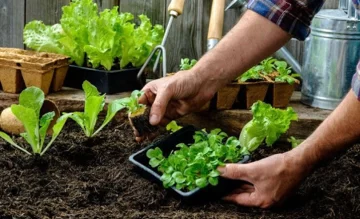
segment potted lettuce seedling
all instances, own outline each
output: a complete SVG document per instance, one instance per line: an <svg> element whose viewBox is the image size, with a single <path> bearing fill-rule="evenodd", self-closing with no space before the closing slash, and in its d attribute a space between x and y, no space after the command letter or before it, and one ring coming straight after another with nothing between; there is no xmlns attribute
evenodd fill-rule
<svg viewBox="0 0 360 219"><path fill-rule="evenodd" d="M269 85L269 79L265 76L273 71L274 63L276 61L273 57L269 57L247 71L238 77L232 82L218 92L217 105L217 109L221 109L244 108L249 109L257 100L264 101Z"/></svg>
<svg viewBox="0 0 360 219"><path fill-rule="evenodd" d="M150 111L150 107L147 106L138 102L139 97L140 97L145 93L142 91L136 90L132 92L130 97L127 97L117 100L120 105L127 109L128 116L131 126L136 130L137 130L140 136L146 136L144 135L149 134L156 133L158 130L158 126L152 126L149 122Z"/></svg>
<svg viewBox="0 0 360 219"><path fill-rule="evenodd" d="M124 91L128 91L140 88L140 84L137 79L137 74L140 68L155 47L161 43L164 33L164 28L160 25L152 25L150 19L145 15L139 15L140 22L134 22L134 15L130 13L119 13L117 6L110 9L106 9L99 13L97 4L92 0L73 0L67 5L62 7L62 16L59 24L52 26L47 26L38 21L32 21L25 26L24 31L24 42L30 48L39 51L53 52L63 54L69 56L73 62L69 69L65 82L67 87L81 88L84 80L87 80L97 87L100 92L109 94Z"/></svg>
<svg viewBox="0 0 360 219"><path fill-rule="evenodd" d="M9 135L4 132L0 132L0 137L2 138L14 147L29 155L33 154L42 156L50 147L60 133L67 120L69 116L68 115L64 115L58 118L52 127L52 136L48 144L45 147L45 138L47 133L48 133L55 116L55 112L48 112L42 115L41 114L41 110L44 103L45 98L44 94L42 90L36 87L30 87L22 91L19 97L19 104L13 104L11 107L11 112L14 114L18 121L20 121L23 126L25 132L20 134L26 141L31 147L31 152L26 148L19 145L15 143Z"/></svg>
<svg viewBox="0 0 360 219"><path fill-rule="evenodd" d="M287 106L295 89L295 85L300 83L299 79L300 75L293 72L291 68L285 61L281 61L277 60L274 64L274 72L268 75L272 80L269 90L268 94L265 101L273 105L271 106L282 108Z"/></svg>

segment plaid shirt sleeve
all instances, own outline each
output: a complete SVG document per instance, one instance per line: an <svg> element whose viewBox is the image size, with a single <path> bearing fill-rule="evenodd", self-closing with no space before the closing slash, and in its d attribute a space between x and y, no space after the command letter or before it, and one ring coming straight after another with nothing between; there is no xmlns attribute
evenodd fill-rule
<svg viewBox="0 0 360 219"><path fill-rule="evenodd" d="M310 25L311 21L315 14L319 11L323 4L325 0L250 0L248 4L248 9L252 10L268 19L279 26L284 30L292 35L296 38L300 40L304 40L308 36L310 32ZM360 0L352 0L355 1L360 1Z"/></svg>

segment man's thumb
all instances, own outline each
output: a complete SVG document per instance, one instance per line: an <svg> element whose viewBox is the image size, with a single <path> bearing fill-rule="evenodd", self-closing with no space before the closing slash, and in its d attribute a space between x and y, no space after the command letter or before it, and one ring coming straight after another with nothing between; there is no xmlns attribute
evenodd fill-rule
<svg viewBox="0 0 360 219"><path fill-rule="evenodd" d="M218 167L218 171L220 172L220 176L224 177L225 178L236 180L241 180L250 181L249 178L249 174L247 166L247 164L227 164L223 167Z"/></svg>

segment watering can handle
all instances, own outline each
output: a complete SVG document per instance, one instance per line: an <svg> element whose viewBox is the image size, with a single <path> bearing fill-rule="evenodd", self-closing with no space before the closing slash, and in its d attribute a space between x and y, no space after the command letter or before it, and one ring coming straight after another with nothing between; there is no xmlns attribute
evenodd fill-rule
<svg viewBox="0 0 360 219"><path fill-rule="evenodd" d="M172 0L168 8L169 13L172 15L177 16L182 14L183 12L185 0Z"/></svg>

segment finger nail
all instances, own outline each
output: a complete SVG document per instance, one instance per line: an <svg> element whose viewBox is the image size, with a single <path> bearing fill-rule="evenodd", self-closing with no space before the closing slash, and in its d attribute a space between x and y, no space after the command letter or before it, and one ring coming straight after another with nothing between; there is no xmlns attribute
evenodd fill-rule
<svg viewBox="0 0 360 219"><path fill-rule="evenodd" d="M217 169L220 173L220 175L223 175L226 171L226 166L222 166L224 167L218 167Z"/></svg>
<svg viewBox="0 0 360 219"><path fill-rule="evenodd" d="M159 120L158 122L159 118L157 115L154 114L150 116L150 123L153 125L158 124Z"/></svg>

